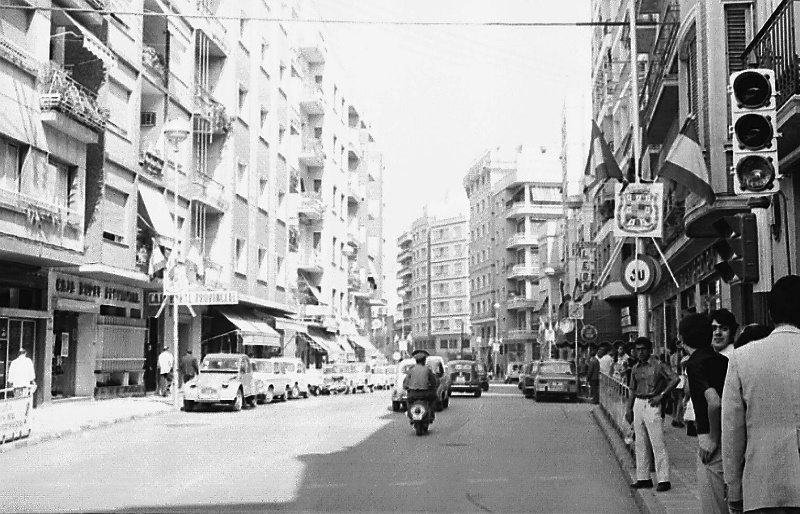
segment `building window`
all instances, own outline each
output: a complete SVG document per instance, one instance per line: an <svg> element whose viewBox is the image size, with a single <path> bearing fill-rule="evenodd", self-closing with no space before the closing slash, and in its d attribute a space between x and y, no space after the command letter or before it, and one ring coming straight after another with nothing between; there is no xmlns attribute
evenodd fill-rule
<svg viewBox="0 0 800 514"><path fill-rule="evenodd" d="M248 98L248 93L247 89L240 85L238 92L238 113L239 117L243 122L248 123L245 117L248 110L247 102Z"/></svg>
<svg viewBox="0 0 800 514"><path fill-rule="evenodd" d="M235 273L245 275L247 268L246 243L245 239L236 238L235 247Z"/></svg>
<svg viewBox="0 0 800 514"><path fill-rule="evenodd" d="M266 107L262 106L260 110L260 127L261 135L266 137L266 132L268 128L268 118L269 112Z"/></svg>
<svg viewBox="0 0 800 514"><path fill-rule="evenodd" d="M257 279L262 282L266 283L268 279L268 270L267 251L264 247L258 249L258 272Z"/></svg>
<svg viewBox="0 0 800 514"><path fill-rule="evenodd" d="M237 163L236 190L237 195L247 198L248 180L247 168L247 164L239 160Z"/></svg>
<svg viewBox="0 0 800 514"><path fill-rule="evenodd" d="M286 284L284 267L285 261L284 257L276 256L276 286L278 287L285 288Z"/></svg>
<svg viewBox="0 0 800 514"><path fill-rule="evenodd" d="M0 140L0 188L10 191L20 191L20 181L26 148L19 144L5 140Z"/></svg>
<svg viewBox="0 0 800 514"><path fill-rule="evenodd" d="M104 230L102 235L104 239L118 243L125 243L128 230L128 221L127 210L128 194L106 186L104 194L103 203L104 210L103 214L104 224L103 223Z"/></svg>

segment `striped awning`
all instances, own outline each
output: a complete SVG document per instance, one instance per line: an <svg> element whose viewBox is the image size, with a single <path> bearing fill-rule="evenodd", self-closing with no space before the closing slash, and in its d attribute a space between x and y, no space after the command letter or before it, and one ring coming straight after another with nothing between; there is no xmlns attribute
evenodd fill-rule
<svg viewBox="0 0 800 514"><path fill-rule="evenodd" d="M242 341L244 345L257 346L265 346L280 347L280 334L273 329L267 322L246 311L236 307L216 307L216 310L235 326L242 337Z"/></svg>

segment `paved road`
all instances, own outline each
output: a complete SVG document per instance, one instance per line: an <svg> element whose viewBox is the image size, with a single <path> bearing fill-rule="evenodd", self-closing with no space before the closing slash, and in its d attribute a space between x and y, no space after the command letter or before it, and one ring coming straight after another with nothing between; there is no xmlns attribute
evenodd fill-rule
<svg viewBox="0 0 800 514"><path fill-rule="evenodd" d="M632 498L605 440L591 418L589 405L538 403L523 399L515 386L494 386L481 398L454 396L448 410L438 414L428 436L416 437L403 414L390 412L388 392L295 400L238 412L175 413L117 425L0 454L0 512L128 509L134 511L321 511L556 512L637 512Z"/></svg>

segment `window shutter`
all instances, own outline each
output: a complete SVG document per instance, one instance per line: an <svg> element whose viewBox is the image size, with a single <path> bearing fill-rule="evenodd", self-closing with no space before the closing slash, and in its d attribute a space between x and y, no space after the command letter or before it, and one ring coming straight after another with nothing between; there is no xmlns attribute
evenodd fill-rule
<svg viewBox="0 0 800 514"><path fill-rule="evenodd" d="M748 44L747 29L747 12L749 9L749 5L734 4L725 6L725 20L726 28L727 48L728 70L729 74L734 72L743 70L744 66L740 58Z"/></svg>
<svg viewBox="0 0 800 514"><path fill-rule="evenodd" d="M106 187L104 197L104 231L120 236L124 237L127 231L126 214L126 208L128 195L117 190Z"/></svg>

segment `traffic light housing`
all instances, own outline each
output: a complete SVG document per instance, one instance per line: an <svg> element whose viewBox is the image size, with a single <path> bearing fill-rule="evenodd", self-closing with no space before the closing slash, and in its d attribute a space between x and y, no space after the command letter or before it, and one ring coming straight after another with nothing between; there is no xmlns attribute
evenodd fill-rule
<svg viewBox="0 0 800 514"><path fill-rule="evenodd" d="M713 247L718 256L721 260L714 266L722 279L727 283L753 283L759 281L759 256L756 217L754 213L742 213L731 216L725 216L714 222L713 226L722 239L716 242Z"/></svg>
<svg viewBox="0 0 800 514"><path fill-rule="evenodd" d="M734 193L741 195L763 194L777 191L778 163L777 144L776 97L774 73L771 69L759 68L740 71L730 75L731 128L733 152Z"/></svg>

